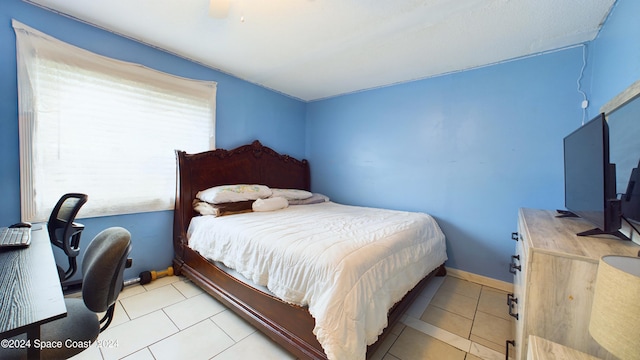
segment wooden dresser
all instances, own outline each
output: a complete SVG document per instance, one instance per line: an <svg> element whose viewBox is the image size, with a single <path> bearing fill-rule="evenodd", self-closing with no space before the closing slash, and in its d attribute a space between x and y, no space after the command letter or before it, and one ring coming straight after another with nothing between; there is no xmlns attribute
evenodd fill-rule
<svg viewBox="0 0 640 360"><path fill-rule="evenodd" d="M533 335L529 336L528 344L527 360L598 360L598 358L592 356L564 346Z"/></svg>
<svg viewBox="0 0 640 360"><path fill-rule="evenodd" d="M637 256L640 246L628 241L622 241L609 236L583 237L575 234L594 227L580 218L557 218L554 210L519 209L518 232L512 236L516 243L516 254L512 257L510 270L514 275L514 294L509 294L508 301L509 311L516 320L516 332L515 345L516 359L522 360L526 358L529 335L534 335L588 354L605 359L616 359L592 339L588 331L593 294L599 259L604 255L614 254L618 255Z"/></svg>

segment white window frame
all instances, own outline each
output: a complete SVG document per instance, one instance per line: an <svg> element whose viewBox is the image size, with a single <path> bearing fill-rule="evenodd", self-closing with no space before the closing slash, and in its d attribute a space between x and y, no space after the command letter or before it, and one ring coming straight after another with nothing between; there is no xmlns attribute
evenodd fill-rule
<svg viewBox="0 0 640 360"><path fill-rule="evenodd" d="M86 193L89 199L77 217L91 217L165 210L173 209L175 193L175 148L193 153L215 148L216 82L187 79L164 73L136 64L108 58L68 44L13 20L16 38L18 73L21 198L21 215L23 221L46 221L57 200L65 193L74 192Z"/></svg>

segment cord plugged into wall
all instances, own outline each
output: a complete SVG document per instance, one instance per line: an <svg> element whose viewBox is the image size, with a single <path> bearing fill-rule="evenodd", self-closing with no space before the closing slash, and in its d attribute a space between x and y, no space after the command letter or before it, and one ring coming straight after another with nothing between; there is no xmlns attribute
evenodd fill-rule
<svg viewBox="0 0 640 360"><path fill-rule="evenodd" d="M589 101L585 99L585 100L582 101L581 106L582 109L587 109L587 108L589 105Z"/></svg>
<svg viewBox="0 0 640 360"><path fill-rule="evenodd" d="M582 44L582 55L583 61L579 76L576 82L577 88L578 93L582 95L583 99L581 104L582 112L582 125L584 125L586 120L587 111L586 110L589 104L586 93L582 90L581 85L581 81L584 75L584 73L587 63L586 45Z"/></svg>

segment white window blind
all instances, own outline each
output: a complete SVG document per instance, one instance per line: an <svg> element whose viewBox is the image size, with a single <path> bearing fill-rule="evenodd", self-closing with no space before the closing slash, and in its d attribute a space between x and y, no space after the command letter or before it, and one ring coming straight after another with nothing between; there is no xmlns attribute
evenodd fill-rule
<svg viewBox="0 0 640 360"><path fill-rule="evenodd" d="M22 219L28 221L46 220L58 199L66 192L80 192L90 197L78 217L89 217L172 209L174 201L176 169L174 149L196 152L214 149L216 83L182 78L150 69L140 65L107 58L65 43L13 20L17 42Z"/></svg>

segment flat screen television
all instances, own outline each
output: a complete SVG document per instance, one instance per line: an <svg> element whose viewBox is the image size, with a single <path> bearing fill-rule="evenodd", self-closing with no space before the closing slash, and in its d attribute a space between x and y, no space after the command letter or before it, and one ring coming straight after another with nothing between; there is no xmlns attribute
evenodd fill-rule
<svg viewBox="0 0 640 360"><path fill-rule="evenodd" d="M608 126L604 114L600 114L564 138L565 207L570 215L577 216L587 221L596 227L592 230L579 233L580 236L586 236L606 234L613 235L621 239L629 240L627 236L620 232L622 216L621 209L621 203L616 194L616 179L615 164L610 163L609 152L609 135Z"/></svg>
<svg viewBox="0 0 640 360"><path fill-rule="evenodd" d="M624 218L630 221L635 221L636 223L640 223L640 161L638 166L632 169L626 191L622 196L622 211Z"/></svg>

